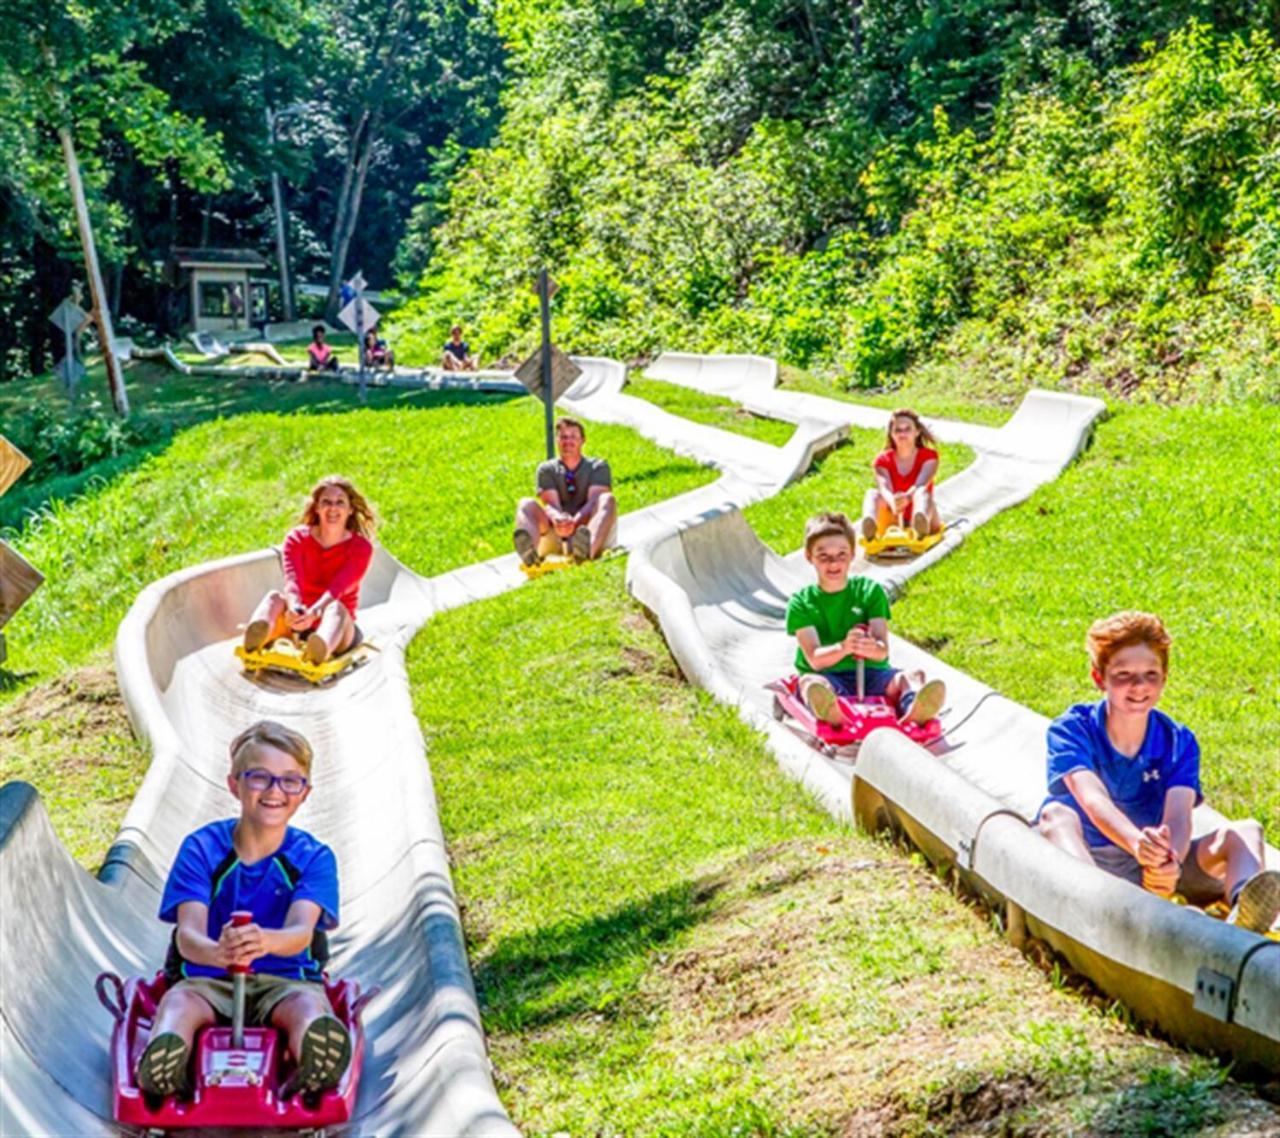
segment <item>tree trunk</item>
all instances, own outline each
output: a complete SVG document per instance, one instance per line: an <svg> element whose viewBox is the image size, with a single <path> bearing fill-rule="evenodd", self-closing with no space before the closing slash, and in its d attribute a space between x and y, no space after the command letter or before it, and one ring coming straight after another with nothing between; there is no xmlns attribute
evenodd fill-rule
<svg viewBox="0 0 1280 1138"><path fill-rule="evenodd" d="M365 112L354 136L345 171L334 222L328 293L326 299L325 315L328 322L335 323L339 307L340 291L345 273L350 246L358 220L364 188L381 118L381 114L376 112L371 116Z"/></svg>

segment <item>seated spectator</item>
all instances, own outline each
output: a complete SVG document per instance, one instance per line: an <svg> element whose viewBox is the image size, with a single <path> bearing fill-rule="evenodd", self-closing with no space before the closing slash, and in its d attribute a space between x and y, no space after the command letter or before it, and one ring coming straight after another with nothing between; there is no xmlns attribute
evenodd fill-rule
<svg viewBox="0 0 1280 1138"><path fill-rule="evenodd" d="M469 344L462 340L462 325L454 324L450 331L450 338L444 345L441 367L446 371L476 371L477 364L476 360L470 353Z"/></svg>
<svg viewBox="0 0 1280 1138"><path fill-rule="evenodd" d="M370 329L365 332L365 361L367 366L375 368L384 368L389 371L394 369L394 354L389 348L387 341L378 337L374 329Z"/></svg>
<svg viewBox="0 0 1280 1138"><path fill-rule="evenodd" d="M308 346L309 370L318 370L337 371L339 367L337 356L325 341L326 329L323 324L316 324L313 329L313 341Z"/></svg>

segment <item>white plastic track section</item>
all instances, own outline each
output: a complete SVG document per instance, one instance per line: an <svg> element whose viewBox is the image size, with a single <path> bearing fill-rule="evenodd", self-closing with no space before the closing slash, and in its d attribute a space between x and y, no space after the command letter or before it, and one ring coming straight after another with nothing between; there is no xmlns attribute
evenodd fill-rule
<svg viewBox="0 0 1280 1138"><path fill-rule="evenodd" d="M859 782L876 789L895 809L894 818L919 821L912 838L939 841L954 861L977 852L981 880L1028 913L1037 935L1044 935L1106 989L1189 1041L1266 1059L1280 1036L1280 947L1157 899L1053 851L1026 827L1045 795L1044 740L1048 721L896 636L891 638L891 657L897 667L922 669L948 684L944 743L935 757L893 732L876 732L863 747L856 767ZM793 668L794 640L785 633L786 600L813 575L799 553L780 558L763 544L739 512L731 512L633 551L628 564L628 587L655 615L686 678L737 709L745 721L762 731L782 767L809 787L835 816L850 819L853 767L825 759L772 716L773 696L762 685ZM943 513L983 520L1056 476L1058 462L1079 450L1096 410L1055 407L1057 400L1039 401L1040 407L1003 428L1001 454L980 454L972 468L938 487ZM1231 976L1237 993L1232 1026L1220 1025L1190 1007L1203 966ZM898 567L866 566L892 592L951 547L946 541L923 557ZM1194 813L1197 834L1223 823L1219 813L1204 805ZM1056 442L1041 435L1055 418L1072 436ZM1016 423L1045 445L1009 437ZM1268 866L1280 869L1280 854L1268 847ZM1161 940L1177 936L1179 947L1169 949ZM1150 925L1135 924L1135 911Z"/></svg>
<svg viewBox="0 0 1280 1138"><path fill-rule="evenodd" d="M812 419L871 429L884 429L890 416L887 410L808 393L777 389L777 364L766 357L664 353L645 369L646 376L731 399L758 415L790 422ZM1002 455L1054 467L1060 472L1078 453L1088 439L1088 431L1080 432L1081 419L1090 424L1106 407L1100 400L1061 393L1033 390L1026 395L1013 416L999 428L923 416L940 442L959 442L991 455Z"/></svg>
<svg viewBox="0 0 1280 1138"><path fill-rule="evenodd" d="M0 1134L33 1136L111 1134L108 1047L111 1019L93 997L93 979L100 970L147 975L163 961L169 930L155 918L165 876L183 836L234 807L225 783L227 743L255 718L271 717L301 729L316 747L315 790L297 820L335 848L342 878L342 925L333 938L335 972L384 988L366 1012L369 1046L355 1121L343 1135L511 1135L516 1133L494 1093L421 732L412 709L402 653L413 634L436 612L500 594L525 582L513 553L424 580L379 549L362 589L361 625L379 650L369 663L326 688L244 675L232 652L238 625L263 593L279 583L278 556L270 549L178 571L144 589L121 624L116 643L117 677L135 729L153 759L98 880L85 873L59 843L33 790L16 782L0 791L0 913L22 915L0 921ZM664 443L673 439L723 472L715 482L620 518L619 539L624 546L678 530L778 491L847 432L826 424L803 425L785 447L743 446L740 437L668 416L640 400L616 398L621 366L588 360L587 377L603 377L593 394L575 394L571 407L589 419L634 425Z"/></svg>

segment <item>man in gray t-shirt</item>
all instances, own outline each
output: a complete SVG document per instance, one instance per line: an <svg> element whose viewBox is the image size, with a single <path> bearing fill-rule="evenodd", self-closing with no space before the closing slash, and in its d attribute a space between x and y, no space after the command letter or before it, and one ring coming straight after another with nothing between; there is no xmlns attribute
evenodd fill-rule
<svg viewBox="0 0 1280 1138"><path fill-rule="evenodd" d="M566 542L573 560L582 561L598 557L612 537L617 515L608 462L581 454L586 430L578 420L561 418L555 428L558 457L539 464L536 477L537 497L520 500L515 519L514 545L521 559L527 567L537 565L547 553L559 551Z"/></svg>

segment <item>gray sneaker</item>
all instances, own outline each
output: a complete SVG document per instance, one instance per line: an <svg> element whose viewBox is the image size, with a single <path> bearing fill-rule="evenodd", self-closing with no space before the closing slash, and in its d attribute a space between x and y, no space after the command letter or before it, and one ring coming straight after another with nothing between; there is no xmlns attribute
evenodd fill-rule
<svg viewBox="0 0 1280 1138"><path fill-rule="evenodd" d="M930 526L929 519L924 512L918 512L913 515L912 525L918 538L922 539L928 536L930 531Z"/></svg>
<svg viewBox="0 0 1280 1138"><path fill-rule="evenodd" d="M1227 920L1239 927L1263 934L1268 933L1280 915L1280 871L1264 870L1251 877L1238 892L1235 903Z"/></svg>
<svg viewBox="0 0 1280 1138"><path fill-rule="evenodd" d="M804 697L806 705L817 718L834 727L843 726L845 721L839 706L836 694L826 683L812 683L806 687Z"/></svg>
<svg viewBox="0 0 1280 1138"><path fill-rule="evenodd" d="M569 551L573 560L580 563L589 560L591 556L591 535L589 529L584 525L575 530L569 541Z"/></svg>
<svg viewBox="0 0 1280 1138"><path fill-rule="evenodd" d="M901 718L901 722L922 725L935 718L945 702L946 692L944 681L935 679L927 682L922 686L906 714Z"/></svg>
<svg viewBox="0 0 1280 1138"><path fill-rule="evenodd" d="M243 645L247 652L257 652L265 646L271 627L267 620L253 620L245 627Z"/></svg>
<svg viewBox="0 0 1280 1138"><path fill-rule="evenodd" d="M514 534L514 547L522 563L528 567L538 566L542 559L538 552L536 543L530 534L523 530L516 530Z"/></svg>
<svg viewBox="0 0 1280 1138"><path fill-rule="evenodd" d="M878 536L877 524L874 518L868 516L861 519L861 532L864 542L873 542Z"/></svg>

